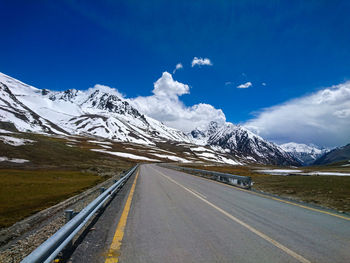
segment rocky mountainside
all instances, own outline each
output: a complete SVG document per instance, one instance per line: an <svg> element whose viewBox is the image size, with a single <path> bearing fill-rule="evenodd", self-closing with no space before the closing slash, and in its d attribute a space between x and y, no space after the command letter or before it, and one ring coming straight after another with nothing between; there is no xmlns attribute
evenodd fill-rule
<svg viewBox="0 0 350 263"><path fill-rule="evenodd" d="M6 123L14 123L16 129L23 131L30 131L39 133L60 134L68 134L67 132L59 127L55 124L48 120L40 116L29 108L18 99L12 92L6 84L0 82L0 121ZM18 83L11 80L11 84L12 83L23 85L19 81ZM28 90L33 88L28 86Z"/></svg>
<svg viewBox="0 0 350 263"><path fill-rule="evenodd" d="M158 141L173 141L190 142L189 138L185 134L178 130L167 127L160 122L142 114L128 103L127 100L120 98L118 93L113 89L100 85L85 91L80 91L73 89L60 92L52 91L46 89L40 90L25 84L1 73L0 78L2 97L1 95L2 111L6 111L6 114L1 114L0 121L13 123L19 131L40 132L46 133L67 134L97 136L118 141L132 142L142 144L152 145Z"/></svg>
<svg viewBox="0 0 350 263"><path fill-rule="evenodd" d="M350 144L347 144L347 145L332 150L323 155L314 162L315 165L321 165L333 163L335 162L346 161L350 162ZM344 165L347 166L347 164Z"/></svg>
<svg viewBox="0 0 350 263"><path fill-rule="evenodd" d="M310 165L314 163L318 158L329 151L329 149L323 148L319 148L313 145L300 144L298 143L291 142L284 144L280 145L281 148L297 159L304 165Z"/></svg>
<svg viewBox="0 0 350 263"><path fill-rule="evenodd" d="M196 129L190 133L194 139L199 144L208 145L215 149L222 149L232 155L242 157L249 161L267 164L282 165L300 165L300 162L283 150L283 149L276 145L267 141L251 132L244 127L235 125L231 123L227 123L220 125L214 122L211 122L206 130L200 130Z"/></svg>
<svg viewBox="0 0 350 263"><path fill-rule="evenodd" d="M0 124L9 123L15 126L18 131L40 133L66 135L77 135L103 138L121 142L133 143L150 146L170 142L183 143L210 147L214 152L201 153L203 158L216 158L215 154L222 156L220 160L228 160L224 155L240 162L255 162L267 164L286 165L296 165L300 163L276 145L267 141L244 128L230 123L220 124L213 122L204 129L197 129L188 134L169 127L158 121L143 114L134 107L120 94L115 90L105 86L99 85L84 91L73 89L59 92L46 89L38 89L23 83L8 76L0 73L0 90L1 94L0 105ZM233 163L231 159L227 163Z"/></svg>

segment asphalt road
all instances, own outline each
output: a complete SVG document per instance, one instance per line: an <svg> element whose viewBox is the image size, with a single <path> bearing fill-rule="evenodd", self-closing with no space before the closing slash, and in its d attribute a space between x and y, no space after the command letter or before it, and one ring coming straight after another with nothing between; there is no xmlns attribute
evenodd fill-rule
<svg viewBox="0 0 350 263"><path fill-rule="evenodd" d="M152 165L142 165L127 218L120 247L114 256L121 262L284 262L350 262L350 218L339 218L326 212L304 208L297 204L293 205L219 183L184 173ZM95 228L103 230L92 232L71 258L73 262L104 262L110 248L116 228L129 192L125 188L124 199L120 197L118 208L112 202L106 213L108 219ZM99 250L94 251L93 246L100 246ZM130 188L134 177L128 182ZM101 240L100 231L104 233Z"/></svg>

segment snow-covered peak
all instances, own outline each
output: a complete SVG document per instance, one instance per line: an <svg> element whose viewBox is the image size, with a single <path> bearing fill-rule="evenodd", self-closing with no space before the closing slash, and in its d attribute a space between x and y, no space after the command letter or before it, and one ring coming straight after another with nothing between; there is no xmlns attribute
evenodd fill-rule
<svg viewBox="0 0 350 263"><path fill-rule="evenodd" d="M312 153L317 154L321 154L328 150L324 149L323 149L316 147L318 146L302 144L301 143L289 142L291 143L287 143L280 145L281 148L288 152L308 153L310 154Z"/></svg>
<svg viewBox="0 0 350 263"><path fill-rule="evenodd" d="M214 140L219 137L231 136L231 140L233 143L236 139L240 138L244 138L249 139L255 141L264 141L264 139L250 131L246 128L240 125L236 125L232 123L226 122L226 123L216 128L216 131L213 133L211 135L208 139L210 140Z"/></svg>
<svg viewBox="0 0 350 263"><path fill-rule="evenodd" d="M0 82L6 85L11 91L14 95L29 95L42 92L40 90L32 86L26 84L18 80L0 72Z"/></svg>
<svg viewBox="0 0 350 263"><path fill-rule="evenodd" d="M41 93L44 96L48 96L50 100L54 101L59 100L69 102L73 102L75 101L77 97L81 97L84 96L84 93L78 90L74 89L70 89L62 92L58 92L52 91L45 89L43 89Z"/></svg>
<svg viewBox="0 0 350 263"><path fill-rule="evenodd" d="M125 98L124 97L123 94L121 94L118 90L105 85L97 84L93 87L88 89L86 92L87 95L90 95L97 92L97 94L106 94L113 95L121 99Z"/></svg>
<svg viewBox="0 0 350 263"><path fill-rule="evenodd" d="M317 159L324 154L330 150L325 148L320 148L314 145L308 145L299 143L291 142L290 143L286 143L279 146L283 149L283 150L289 153L299 160L305 165L309 165L311 164Z"/></svg>
<svg viewBox="0 0 350 263"><path fill-rule="evenodd" d="M265 163L284 165L298 165L298 161L297 161L282 149L278 146L265 140L242 126L227 122L221 125L218 125L214 123L209 124L206 130L196 129L190 133L195 143L201 145L207 145L223 151L229 152L234 155L241 156L243 155L246 159Z"/></svg>
<svg viewBox="0 0 350 263"><path fill-rule="evenodd" d="M197 142L197 144L203 145L207 144L207 141L210 136L216 133L219 128L221 127L219 123L214 121L211 121L209 124L204 127L199 127L189 133L189 137L190 135L193 139L193 140Z"/></svg>
<svg viewBox="0 0 350 263"><path fill-rule="evenodd" d="M220 125L219 123L215 121L211 121L208 125L208 126L207 130L209 134L212 134L216 132Z"/></svg>

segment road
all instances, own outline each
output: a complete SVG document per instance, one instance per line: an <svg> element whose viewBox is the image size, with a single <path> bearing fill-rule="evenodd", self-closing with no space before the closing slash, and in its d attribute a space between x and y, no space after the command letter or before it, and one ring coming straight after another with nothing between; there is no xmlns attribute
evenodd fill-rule
<svg viewBox="0 0 350 263"><path fill-rule="evenodd" d="M350 218L326 211L305 207L298 204L286 203L268 196L263 196L227 185L191 175L150 164L141 166L139 176L130 178L128 191L124 193L124 201L115 208L112 202L106 211L107 216L112 223L108 223L107 219L96 228L105 233L102 238L98 231L93 231L72 256L72 262L104 262L108 258L106 262L157 262L319 262L350 262ZM100 249L94 250L94 246ZM128 211L128 201L130 206Z"/></svg>

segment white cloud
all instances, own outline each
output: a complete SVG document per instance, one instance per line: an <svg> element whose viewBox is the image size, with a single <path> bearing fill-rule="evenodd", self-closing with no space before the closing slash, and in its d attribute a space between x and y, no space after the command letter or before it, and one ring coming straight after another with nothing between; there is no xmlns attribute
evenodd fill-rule
<svg viewBox="0 0 350 263"><path fill-rule="evenodd" d="M293 141L301 143L312 143L318 145L331 147L344 145L350 143L350 82L345 83L321 90L313 94L289 101L283 104L265 109L255 118L245 123L245 126L265 138L280 143Z"/></svg>
<svg viewBox="0 0 350 263"><path fill-rule="evenodd" d="M197 65L200 66L204 65L208 66L212 66L213 65L209 58L200 58L194 57L192 61L191 66L193 67Z"/></svg>
<svg viewBox="0 0 350 263"><path fill-rule="evenodd" d="M246 83L238 85L237 88L243 89L248 88L252 86L252 83L250 82L246 82Z"/></svg>
<svg viewBox="0 0 350 263"><path fill-rule="evenodd" d="M175 74L177 70L184 68L183 67L182 63L178 63L173 71L173 74Z"/></svg>
<svg viewBox="0 0 350 263"><path fill-rule="evenodd" d="M161 79L160 77L154 84L153 94L157 96L158 97L164 98L177 99L179 95L180 96L189 93L189 86L185 84L181 83L177 81L174 81L171 74L167 72L163 72Z"/></svg>
<svg viewBox="0 0 350 263"><path fill-rule="evenodd" d="M93 88L89 88L88 92L93 92L97 90L100 90L102 92L108 93L118 96L119 98L123 98L125 97L124 94L123 94L116 89L114 88L112 88L108 86L99 84L95 84Z"/></svg>
<svg viewBox="0 0 350 263"><path fill-rule="evenodd" d="M264 81L262 84L262 86L266 86L267 85Z"/></svg>
<svg viewBox="0 0 350 263"><path fill-rule="evenodd" d="M226 119L224 114L221 109L216 109L211 105L202 103L187 107L180 99L179 101L179 96L189 93L189 86L174 80L169 72L164 72L161 77L154 84L153 95L144 97L142 96L129 100L133 105L143 113L166 124L167 125L181 130L187 132L201 126L206 126L211 121L216 121L220 123L224 123Z"/></svg>
<svg viewBox="0 0 350 263"><path fill-rule="evenodd" d="M350 109L342 109L344 110L339 110L335 112L334 113L335 116L339 118L349 118L350 116Z"/></svg>

